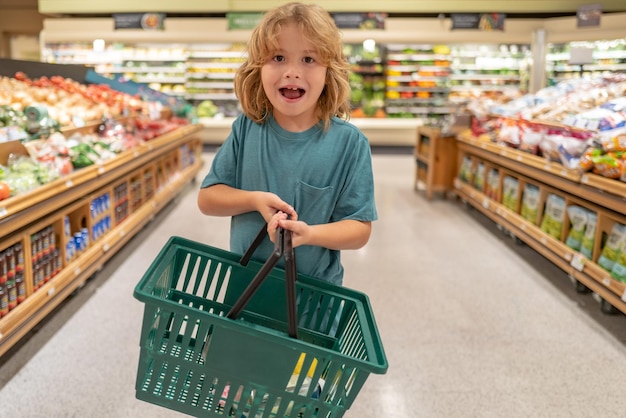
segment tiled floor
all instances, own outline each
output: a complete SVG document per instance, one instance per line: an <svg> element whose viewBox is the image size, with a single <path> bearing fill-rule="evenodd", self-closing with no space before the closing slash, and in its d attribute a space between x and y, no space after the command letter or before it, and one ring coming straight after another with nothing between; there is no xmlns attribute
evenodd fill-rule
<svg viewBox="0 0 626 418"><path fill-rule="evenodd" d="M626 411L626 316L605 316L591 294L579 295L563 273L526 246L517 245L483 217L452 199L428 201L413 189L414 162L409 154L374 154L379 217L369 244L365 249L344 253L345 285L366 292L371 301L389 362L389 371L384 375L371 375L346 417L361 418L440 417L619 417ZM228 219L202 217L195 207L197 183L181 191L180 198L157 217L77 293L0 361L0 417L173 417L181 414L135 399L134 391L143 305L132 297L134 286L170 235L178 235L227 249Z"/></svg>

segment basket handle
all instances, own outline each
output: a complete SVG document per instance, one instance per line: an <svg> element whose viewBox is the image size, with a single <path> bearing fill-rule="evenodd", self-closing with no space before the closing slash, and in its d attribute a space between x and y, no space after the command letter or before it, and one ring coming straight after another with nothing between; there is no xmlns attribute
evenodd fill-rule
<svg viewBox="0 0 626 418"><path fill-rule="evenodd" d="M297 338L295 285L297 274L295 259L295 254L292 243L292 232L279 227L276 232L276 237L273 251L239 298L233 305L226 316L231 319L235 319L241 312L266 278L279 261L281 257L285 256L285 265L288 320L288 332L291 338ZM259 232L250 246L240 260L241 265L246 266L255 250L260 244L265 237L267 229L267 223Z"/></svg>

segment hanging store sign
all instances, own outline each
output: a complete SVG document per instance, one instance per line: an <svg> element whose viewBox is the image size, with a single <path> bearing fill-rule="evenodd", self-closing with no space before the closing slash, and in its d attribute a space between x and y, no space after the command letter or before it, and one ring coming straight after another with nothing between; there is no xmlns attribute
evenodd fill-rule
<svg viewBox="0 0 626 418"><path fill-rule="evenodd" d="M164 30L165 13L118 13L113 14L114 24L114 30L127 29L159 30Z"/></svg>
<svg viewBox="0 0 626 418"><path fill-rule="evenodd" d="M589 5L583 5L578 8L577 13L577 27L599 27L602 14L602 6L599 4L591 4Z"/></svg>
<svg viewBox="0 0 626 418"><path fill-rule="evenodd" d="M263 16L263 13L228 13L226 14L228 25L228 30L249 30L255 28Z"/></svg>
<svg viewBox="0 0 626 418"><path fill-rule="evenodd" d="M385 20L387 16L387 13L331 13L337 27L341 29L359 29L364 30L385 29Z"/></svg>
<svg viewBox="0 0 626 418"><path fill-rule="evenodd" d="M504 31L504 26L506 14L500 13L456 13L451 14L452 26L452 30L468 29L471 30L496 31Z"/></svg>

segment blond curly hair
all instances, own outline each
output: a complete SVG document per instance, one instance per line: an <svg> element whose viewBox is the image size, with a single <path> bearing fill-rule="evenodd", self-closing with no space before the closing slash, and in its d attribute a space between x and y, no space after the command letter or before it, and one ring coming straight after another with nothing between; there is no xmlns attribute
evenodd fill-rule
<svg viewBox="0 0 626 418"><path fill-rule="evenodd" d="M325 86L318 101L316 116L322 121L325 129L329 127L331 117L337 116L345 119L349 118L350 105L349 64L343 53L343 46L340 33L329 13L318 5L291 2L268 11L253 31L247 46L247 58L237 71L234 81L235 91L245 115L257 123L262 123L273 112L273 107L264 91L261 79L261 69L267 59L279 49L278 39L282 26L295 23L307 39L317 46L317 53L322 64L327 67Z"/></svg>

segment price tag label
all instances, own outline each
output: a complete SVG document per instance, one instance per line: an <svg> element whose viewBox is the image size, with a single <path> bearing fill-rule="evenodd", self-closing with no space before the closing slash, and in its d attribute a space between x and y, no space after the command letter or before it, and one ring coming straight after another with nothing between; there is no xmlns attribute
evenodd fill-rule
<svg viewBox="0 0 626 418"><path fill-rule="evenodd" d="M3 217L7 215L8 213L8 209L7 211L6 207L0 207L0 217Z"/></svg>
<svg viewBox="0 0 626 418"><path fill-rule="evenodd" d="M126 233L124 229L120 229L119 234L120 238L121 237L125 236Z"/></svg>
<svg viewBox="0 0 626 418"><path fill-rule="evenodd" d="M455 178L454 181L454 185L456 189L460 189L461 187L461 183L459 179L457 178Z"/></svg>
<svg viewBox="0 0 626 418"><path fill-rule="evenodd" d="M542 237L541 240L540 240L543 245L546 245L547 243L547 239L544 237Z"/></svg>
<svg viewBox="0 0 626 418"><path fill-rule="evenodd" d="M552 166L549 164L545 164L544 166L544 170L549 171L551 171Z"/></svg>
<svg viewBox="0 0 626 418"><path fill-rule="evenodd" d="M581 183L586 184L590 183L589 182L589 177L588 175L585 175L581 176Z"/></svg>
<svg viewBox="0 0 626 418"><path fill-rule="evenodd" d="M608 277L604 277L602 280L602 284L606 286L606 287L610 287L611 283L611 279Z"/></svg>
<svg viewBox="0 0 626 418"><path fill-rule="evenodd" d="M66 187L69 188L73 187L73 183L72 180L68 179L65 184L66 184Z"/></svg>
<svg viewBox="0 0 626 418"><path fill-rule="evenodd" d="M104 243L102 246L103 251L106 252L110 249L110 247L108 243Z"/></svg>
<svg viewBox="0 0 626 418"><path fill-rule="evenodd" d="M520 162L524 159L522 157L521 155L517 155L516 160Z"/></svg>
<svg viewBox="0 0 626 418"><path fill-rule="evenodd" d="M51 296L55 293L55 289L56 288L52 287L47 291L47 295L50 296Z"/></svg>
<svg viewBox="0 0 626 418"><path fill-rule="evenodd" d="M522 231L526 231L526 227L527 228L525 223L521 223L520 228Z"/></svg>
<svg viewBox="0 0 626 418"><path fill-rule="evenodd" d="M98 174L100 174L100 175L104 173L105 171L105 170L104 166L100 165L98 168Z"/></svg>
<svg viewBox="0 0 626 418"><path fill-rule="evenodd" d="M139 155L139 151L136 149L135 148L133 155L135 156L133 157L138 157Z"/></svg>
<svg viewBox="0 0 626 418"><path fill-rule="evenodd" d="M568 254L571 258L570 265L575 269L578 271L583 271L585 265L586 259L582 254L577 253L572 256L572 255L568 253Z"/></svg>
<svg viewBox="0 0 626 418"><path fill-rule="evenodd" d="M625 290L621 298L622 300L622 301L626 302L626 287Z"/></svg>
<svg viewBox="0 0 626 418"><path fill-rule="evenodd" d="M76 276L78 276L81 272L81 271L80 267L76 267L74 270L75 277Z"/></svg>
<svg viewBox="0 0 626 418"><path fill-rule="evenodd" d="M507 156L507 152L506 150L502 150L500 153L501 156Z"/></svg>
<svg viewBox="0 0 626 418"><path fill-rule="evenodd" d="M490 204L489 199L485 197L482 204L485 209L489 209Z"/></svg>
<svg viewBox="0 0 626 418"><path fill-rule="evenodd" d="M481 146L482 149L486 149L487 147L485 143L482 143Z"/></svg>

